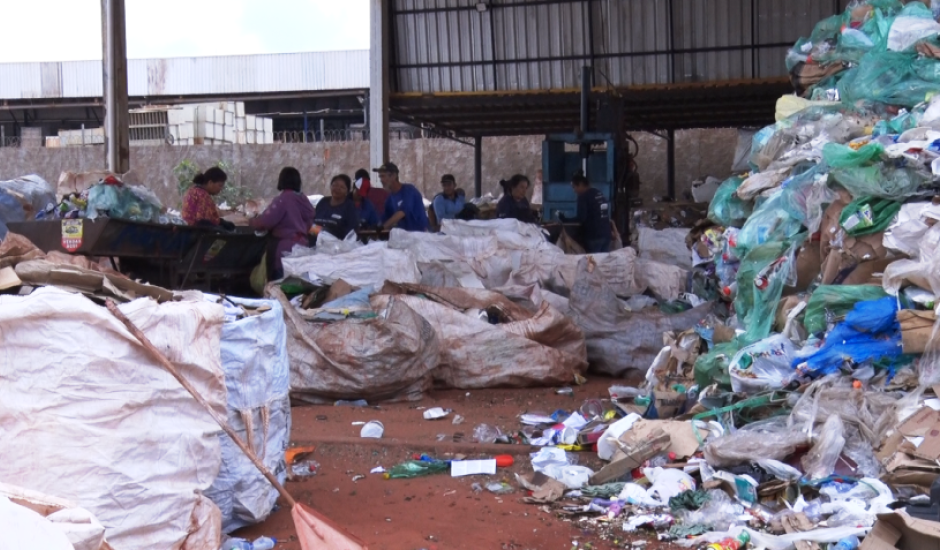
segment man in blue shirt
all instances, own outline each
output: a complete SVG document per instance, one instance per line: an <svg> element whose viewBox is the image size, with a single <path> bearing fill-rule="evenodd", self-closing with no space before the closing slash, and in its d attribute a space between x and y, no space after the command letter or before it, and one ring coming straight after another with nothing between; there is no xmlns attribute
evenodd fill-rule
<svg viewBox="0 0 940 550"><path fill-rule="evenodd" d="M429 227L429 222L421 193L411 184L401 183L399 179L399 169L395 164L387 162L381 166L372 170L379 173L380 180L383 186L389 193L385 207L383 228L389 230L395 227L408 231L425 232Z"/></svg>
<svg viewBox="0 0 940 550"><path fill-rule="evenodd" d="M442 193L437 194L432 201L432 208L438 224L447 219L456 219L456 217L463 209L465 205L465 198L458 193L455 179L453 175L449 174L445 174L441 179Z"/></svg>

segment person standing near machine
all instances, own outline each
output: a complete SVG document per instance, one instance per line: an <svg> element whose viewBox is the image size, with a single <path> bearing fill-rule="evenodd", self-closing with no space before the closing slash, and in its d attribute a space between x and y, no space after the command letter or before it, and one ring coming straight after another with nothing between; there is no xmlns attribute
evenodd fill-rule
<svg viewBox="0 0 940 550"><path fill-rule="evenodd" d="M611 239L610 206L609 200L597 189L590 186L588 179L583 174L579 173L572 178L572 187L577 196L577 214L575 218L567 218L562 213L558 215L563 222L576 222L581 224L583 245L587 253L607 253L610 249Z"/></svg>

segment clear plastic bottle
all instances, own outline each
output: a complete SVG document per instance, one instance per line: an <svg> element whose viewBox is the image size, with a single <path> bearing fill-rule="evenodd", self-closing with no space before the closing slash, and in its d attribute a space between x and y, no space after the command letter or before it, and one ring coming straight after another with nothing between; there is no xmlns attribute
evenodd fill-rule
<svg viewBox="0 0 940 550"><path fill-rule="evenodd" d="M479 443L487 444L494 443L501 435L498 429L486 424L481 424L476 426L473 433L473 439Z"/></svg>
<svg viewBox="0 0 940 550"><path fill-rule="evenodd" d="M858 549L860 542L858 536L851 536L842 539L832 546L832 550L854 550Z"/></svg>
<svg viewBox="0 0 940 550"><path fill-rule="evenodd" d="M222 543L221 550L253 550L253 544L246 539L236 538L229 538Z"/></svg>
<svg viewBox="0 0 940 550"><path fill-rule="evenodd" d="M384 474L385 479L399 479L420 477L445 472L449 470L450 466L448 462L444 461L435 461L411 460L394 466Z"/></svg>
<svg viewBox="0 0 940 550"><path fill-rule="evenodd" d="M252 550L271 550L276 547L277 542L275 538L270 537L262 536L252 542Z"/></svg>

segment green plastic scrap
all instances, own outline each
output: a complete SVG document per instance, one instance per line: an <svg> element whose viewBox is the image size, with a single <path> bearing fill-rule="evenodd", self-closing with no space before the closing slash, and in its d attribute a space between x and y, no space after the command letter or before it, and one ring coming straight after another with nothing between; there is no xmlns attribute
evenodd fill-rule
<svg viewBox="0 0 940 550"><path fill-rule="evenodd" d="M844 207L840 219L840 224L850 236L861 236L878 233L885 231L902 207L900 202L874 197L861 197Z"/></svg>
<svg viewBox="0 0 940 550"><path fill-rule="evenodd" d="M751 250L742 260L736 278L738 293L734 302L734 307L740 321L746 332L735 339L740 348L769 336L783 290L792 273L795 251L805 239L807 233L800 233L790 241L765 243Z"/></svg>
<svg viewBox="0 0 940 550"><path fill-rule="evenodd" d="M703 506L709 499L708 492L702 488L695 490L687 490L669 499L669 508L674 512L681 510L697 510Z"/></svg>
<svg viewBox="0 0 940 550"><path fill-rule="evenodd" d="M679 539L683 539L692 536L696 536L704 534L712 530L710 526L700 524L692 525L687 525L673 524L669 529L669 533L670 535Z"/></svg>
<svg viewBox="0 0 940 550"><path fill-rule="evenodd" d="M717 190L709 206L708 213L708 219L722 226L729 227L741 227L752 213L753 205L750 201L744 201L738 198L735 193L745 179L740 176L733 176L723 182Z"/></svg>
<svg viewBox="0 0 940 550"><path fill-rule="evenodd" d="M702 389L716 383L721 387L727 389L731 387L730 377L728 369L731 360L740 347L733 342L715 344L712 350L705 354L699 356L694 365L693 371L696 384Z"/></svg>
<svg viewBox="0 0 940 550"><path fill-rule="evenodd" d="M594 486L586 486L581 489L582 495L586 497L599 498L610 498L619 495L623 490L625 483L621 482L615 482Z"/></svg>
<svg viewBox="0 0 940 550"><path fill-rule="evenodd" d="M817 334L823 332L827 329L828 321L837 322L841 321L848 312L852 310L857 302L875 300L888 296L881 286L869 285L824 285L817 288L810 297L804 315L804 326L810 334Z"/></svg>
<svg viewBox="0 0 940 550"><path fill-rule="evenodd" d="M860 148L855 150L848 146L833 142L825 144L822 151L824 161L832 168L843 168L861 166L873 163L879 160L884 152L883 146L879 143L875 142L871 142Z"/></svg>
<svg viewBox="0 0 940 550"><path fill-rule="evenodd" d="M926 173L907 167L896 168L883 163L870 166L861 166L833 169L831 173L832 179L847 189L854 198L871 197L876 197L894 200L900 200L917 193L923 184L927 183L929 179Z"/></svg>

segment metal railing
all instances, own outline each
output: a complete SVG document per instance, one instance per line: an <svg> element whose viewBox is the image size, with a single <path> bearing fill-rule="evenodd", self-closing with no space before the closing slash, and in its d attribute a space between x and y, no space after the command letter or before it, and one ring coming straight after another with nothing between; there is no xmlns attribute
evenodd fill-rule
<svg viewBox="0 0 940 550"><path fill-rule="evenodd" d="M274 144L293 143L342 142L369 141L369 131L365 129L338 129L321 132L279 131L273 133ZM27 139L21 136L5 136L0 139L0 147L23 147L27 146L69 147L99 145L103 144L103 136L89 133L84 139L77 135L59 136L54 143L32 142L32 138ZM142 146L178 145L165 128L130 128L131 145ZM444 139L448 137L431 130L416 128L390 130L389 138L393 140Z"/></svg>
<svg viewBox="0 0 940 550"><path fill-rule="evenodd" d="M369 129L336 129L336 130L314 131L275 131L273 139L275 143L299 143L330 142L369 141ZM389 138L393 140L438 139L442 139L448 137L431 130L411 127L411 128L394 129L389 131Z"/></svg>

